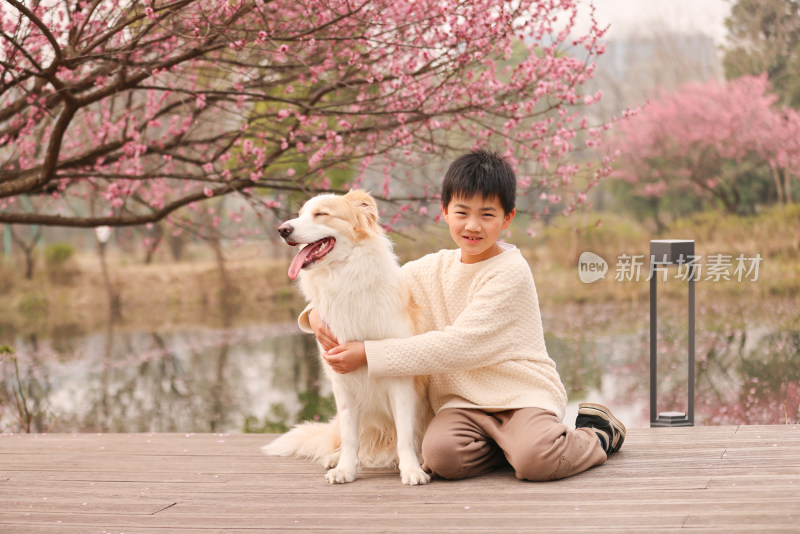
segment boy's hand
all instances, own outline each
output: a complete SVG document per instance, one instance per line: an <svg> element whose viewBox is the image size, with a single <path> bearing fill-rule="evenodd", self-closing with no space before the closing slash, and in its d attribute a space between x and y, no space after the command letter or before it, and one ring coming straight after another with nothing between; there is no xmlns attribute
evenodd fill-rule
<svg viewBox="0 0 800 534"><path fill-rule="evenodd" d="M364 343L360 341L354 341L332 348L322 355L326 363L329 364L334 371L341 374L345 374L355 370L367 364L367 360L366 356Z"/></svg>
<svg viewBox="0 0 800 534"><path fill-rule="evenodd" d="M323 321L315 309L310 309L308 316L309 323L314 333L316 338L326 352L327 351L338 346L339 342L333 334L328 328L327 324Z"/></svg>

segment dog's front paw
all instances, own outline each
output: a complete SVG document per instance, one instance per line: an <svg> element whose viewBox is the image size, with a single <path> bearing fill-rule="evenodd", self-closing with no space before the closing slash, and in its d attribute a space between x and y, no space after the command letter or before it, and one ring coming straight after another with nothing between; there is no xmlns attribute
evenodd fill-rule
<svg viewBox="0 0 800 534"><path fill-rule="evenodd" d="M337 466L337 467L331 469L327 472L326 477L327 481L331 484L339 484L352 482L355 478L356 474L356 470Z"/></svg>
<svg viewBox="0 0 800 534"><path fill-rule="evenodd" d="M430 475L429 475L419 467L415 467L401 470L401 480L403 484L412 485L426 485L430 480Z"/></svg>
<svg viewBox="0 0 800 534"><path fill-rule="evenodd" d="M322 458L322 464L326 469L330 469L338 465L340 457L340 453L337 449L337 451L328 455Z"/></svg>

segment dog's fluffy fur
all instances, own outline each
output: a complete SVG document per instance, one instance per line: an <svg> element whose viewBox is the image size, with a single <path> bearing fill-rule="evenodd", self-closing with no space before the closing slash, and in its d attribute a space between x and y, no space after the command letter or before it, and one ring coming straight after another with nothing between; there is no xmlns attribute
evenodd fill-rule
<svg viewBox="0 0 800 534"><path fill-rule="evenodd" d="M299 277L300 289L312 307L317 310L340 343L355 340L407 337L416 333L415 309L409 290L402 281L400 268L391 243L379 225L377 205L369 194L355 189L344 196L325 194L310 199L301 209L298 217L282 224L278 231L289 245L304 245L288 269L290 278ZM366 366L346 374L338 374L323 363L326 374L331 380L337 411L336 417L329 423L302 423L262 449L268 455L309 457L329 468L326 477L331 484L350 482L355 479L359 463L368 467L399 467L402 482L411 485L426 484L430 478L420 467L418 452L423 429L431 417L424 381L421 377L391 377L369 378Z"/></svg>

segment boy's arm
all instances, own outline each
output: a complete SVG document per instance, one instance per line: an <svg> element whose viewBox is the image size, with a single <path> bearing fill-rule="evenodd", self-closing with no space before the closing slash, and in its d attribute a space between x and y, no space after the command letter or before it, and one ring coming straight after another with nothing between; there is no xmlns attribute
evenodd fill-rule
<svg viewBox="0 0 800 534"><path fill-rule="evenodd" d="M451 325L442 330L436 330L408 338L365 341L365 351L371 376L426 375L483 367L506 360L523 358L548 359L542 329L538 301L532 275L528 266L511 268L494 276L475 292L470 303Z"/></svg>
<svg viewBox="0 0 800 534"><path fill-rule="evenodd" d="M310 303L298 316L298 326L304 332L309 333L313 333L325 351L329 351L333 348L339 345L338 341L322 319ZM408 281L413 275L411 273L415 262L411 261L401 266L401 272L403 277Z"/></svg>

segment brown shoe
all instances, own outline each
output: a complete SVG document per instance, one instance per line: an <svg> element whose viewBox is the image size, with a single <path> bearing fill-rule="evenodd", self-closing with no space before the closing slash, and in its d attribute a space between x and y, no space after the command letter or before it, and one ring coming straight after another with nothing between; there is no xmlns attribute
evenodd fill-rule
<svg viewBox="0 0 800 534"><path fill-rule="evenodd" d="M624 441L626 432L625 426L618 420L616 419L608 408L600 404L592 403L581 403L579 406L578 415L576 421L576 428L592 428L600 439L607 454L617 452L621 447Z"/></svg>

